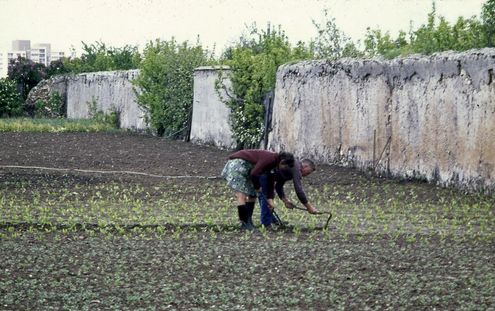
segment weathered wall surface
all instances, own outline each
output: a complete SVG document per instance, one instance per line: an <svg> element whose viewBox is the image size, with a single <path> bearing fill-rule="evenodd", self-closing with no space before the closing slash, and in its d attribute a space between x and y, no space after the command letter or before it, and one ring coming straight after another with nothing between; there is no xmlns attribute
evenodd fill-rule
<svg viewBox="0 0 495 311"><path fill-rule="evenodd" d="M224 75L228 75L228 68L208 67L200 67L195 70L194 75L194 96L191 133L190 137L192 142L200 144L207 144L229 149L235 148L235 144L229 122L230 109L223 103L215 88L215 81L219 78L220 68ZM224 84L227 89L231 87L230 80L224 79ZM225 99L226 95L222 89L221 94Z"/></svg>
<svg viewBox="0 0 495 311"><path fill-rule="evenodd" d="M143 129L147 128L144 118L145 114L137 104L136 98L133 86L130 81L137 77L139 70L130 70L126 71L117 71L86 73L76 75L69 78L67 85L67 118L90 118L90 105L96 102L96 108L105 112L116 111L120 113L120 124L122 128L133 129Z"/></svg>
<svg viewBox="0 0 495 311"><path fill-rule="evenodd" d="M277 150L282 149L329 163L337 162L365 169L373 169L400 177L423 178L444 185L452 185L472 189L495 191L495 49L484 49L458 53L442 53L427 57L415 56L389 61L367 60L343 60L338 62L316 61L298 63L281 67L277 74L273 120L273 131L270 135L270 148Z"/></svg>

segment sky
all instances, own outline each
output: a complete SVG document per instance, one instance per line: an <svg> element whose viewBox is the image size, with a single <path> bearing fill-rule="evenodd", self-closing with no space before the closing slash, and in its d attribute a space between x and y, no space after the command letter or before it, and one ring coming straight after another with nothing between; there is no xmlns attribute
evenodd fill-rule
<svg viewBox="0 0 495 311"><path fill-rule="evenodd" d="M51 43L53 51L69 52L72 47L81 52L81 41L92 43L99 41L113 47L121 47L127 44L138 45L141 49L150 41L158 38L167 40L174 36L179 43L186 40L195 43L198 35L203 46L214 47L217 55L222 52L223 48L237 39L246 30L246 26L256 22L258 28L264 28L269 23L282 26L291 41L296 42L300 40L307 42L317 35L313 20L321 23L324 19L323 11L327 9L334 18L338 27L354 40L363 39L367 27L376 28L396 34L400 30L409 30L410 20L416 28L427 21L427 13L431 11L432 0L0 0L0 53L10 51L12 39L31 40L31 44L40 43ZM437 12L453 23L459 16L469 17L480 14L482 5L486 0L436 0Z"/></svg>

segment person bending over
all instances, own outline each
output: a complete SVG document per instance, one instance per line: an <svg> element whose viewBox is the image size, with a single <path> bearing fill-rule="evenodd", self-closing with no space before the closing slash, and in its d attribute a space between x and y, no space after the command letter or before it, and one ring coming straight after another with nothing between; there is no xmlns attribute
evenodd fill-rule
<svg viewBox="0 0 495 311"><path fill-rule="evenodd" d="M268 228L274 223L279 225L278 220L274 217L272 212L275 207L273 202L275 189L279 198L283 201L285 206L290 209L294 207L294 205L286 196L284 190L284 186L286 182L292 179L296 194L299 200L306 208L308 212L313 214L318 213L317 209L312 206L309 202L302 186L302 177L308 176L316 170L314 162L308 159L304 159L300 161L296 160L292 169L276 169L270 172L263 174L260 178L260 183L262 187L262 193L259 197L260 208L261 212L260 216L261 224Z"/></svg>
<svg viewBox="0 0 495 311"><path fill-rule="evenodd" d="M241 229L246 229L251 230L254 228L252 218L257 193L261 193L260 176L274 169L285 170L294 167L294 158L291 153L283 152L278 153L270 151L257 149L246 149L234 153L229 156L229 159L223 169L221 175L227 182L228 186L234 190L237 201L238 216L241 223Z"/></svg>

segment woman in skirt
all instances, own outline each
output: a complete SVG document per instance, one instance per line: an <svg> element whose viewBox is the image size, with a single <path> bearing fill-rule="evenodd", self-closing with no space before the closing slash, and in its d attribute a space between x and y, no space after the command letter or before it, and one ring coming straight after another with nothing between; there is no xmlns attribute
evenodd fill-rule
<svg viewBox="0 0 495 311"><path fill-rule="evenodd" d="M257 194L261 189L259 178L262 175L276 168L282 170L292 168L294 164L294 158L292 154L285 152L276 153L271 151L255 149L246 149L231 154L222 172L221 176L226 180L228 185L234 190L237 200L238 215L241 222L241 228L251 230L254 228L252 218L254 207Z"/></svg>

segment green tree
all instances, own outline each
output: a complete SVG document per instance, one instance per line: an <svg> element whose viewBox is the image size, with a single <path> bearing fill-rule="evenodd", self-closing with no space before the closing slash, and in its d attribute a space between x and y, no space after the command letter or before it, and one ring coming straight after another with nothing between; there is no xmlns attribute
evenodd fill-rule
<svg viewBox="0 0 495 311"><path fill-rule="evenodd" d="M143 57L140 68L140 75L132 82L140 89L137 93L138 103L147 113L147 122L156 132L159 136L168 135L178 138L183 136L192 107L193 99L193 72L195 68L209 63L212 58L208 51L204 49L198 42L194 45L190 45L187 41L178 44L173 38L168 41L158 40L148 43L144 51Z"/></svg>
<svg viewBox="0 0 495 311"><path fill-rule="evenodd" d="M342 31L338 28L335 22L335 18L331 17L328 10L324 10L324 20L320 23L314 20L312 21L317 31L317 36L311 40L311 45L316 58L337 59L344 57L360 57L362 54L357 47L357 45Z"/></svg>
<svg viewBox="0 0 495 311"><path fill-rule="evenodd" d="M62 59L58 59L60 60L52 61L46 69L46 71L47 77L51 77L57 75L65 74L70 72L70 71L64 64L64 60Z"/></svg>
<svg viewBox="0 0 495 311"><path fill-rule="evenodd" d="M23 110L22 104L23 102L21 97L17 90L17 85L15 81L8 79L2 78L0 81L0 117L13 117L21 115Z"/></svg>
<svg viewBox="0 0 495 311"><path fill-rule="evenodd" d="M124 47L118 48L110 48L108 51L108 55L112 61L112 67L116 70L125 70L134 69L138 68L141 60L141 57L138 50L136 46L126 45Z"/></svg>
<svg viewBox="0 0 495 311"><path fill-rule="evenodd" d="M464 51L469 49L478 48L482 48L488 46L487 39L487 35L485 32L483 25L480 20L473 16L473 17L466 19L462 17L459 17L456 22L451 28L452 36L451 34L452 44L451 49L458 51Z"/></svg>
<svg viewBox="0 0 495 311"><path fill-rule="evenodd" d="M30 90L46 77L45 66L42 64L33 62L33 61L22 57L18 57L17 59L11 61L8 68L8 78L16 82L17 84L17 89L22 99L25 100Z"/></svg>
<svg viewBox="0 0 495 311"><path fill-rule="evenodd" d="M437 16L435 3L433 0L432 5L432 9L428 14L428 19L426 24L421 25L418 29L414 30L410 27L408 39L404 31L400 31L398 37L395 39L390 36L389 32L384 33L378 29L372 30L368 29L364 43L365 46L364 51L366 56L371 57L380 55L389 58L393 58L399 55L407 55L413 53L418 53L428 55L437 52L449 50L462 51L475 48L481 48L487 45L489 35L487 32L492 22L489 18L490 14L490 10L488 6L484 6L485 23L484 24L475 16L468 18L459 17L455 24L451 24L442 16ZM489 2L495 3L495 0L490 0Z"/></svg>
<svg viewBox="0 0 495 311"><path fill-rule="evenodd" d="M383 56L388 59L394 58L398 56L404 52L407 48L408 44L406 38L406 33L403 31L401 31L396 39L393 39L388 31L383 34L380 29L373 29L368 28L367 31L364 42L364 54L368 57L374 57L379 55Z"/></svg>
<svg viewBox="0 0 495 311"><path fill-rule="evenodd" d="M483 24L484 30L486 34L487 44L488 47L493 47L495 39L495 0L489 0L482 6L481 19Z"/></svg>
<svg viewBox="0 0 495 311"><path fill-rule="evenodd" d="M275 88L276 72L279 66L290 61L312 58L313 54L311 49L300 42L293 48L290 43L287 36L280 26L274 30L269 24L265 30L259 30L254 23L250 28L248 34L240 37L237 43L227 49L223 56L222 63L228 65L232 71L229 77L232 83L232 89L229 97L223 100L231 110L231 127L239 148L252 147L257 147L263 134L263 126L264 114L263 99L266 93ZM220 82L217 87L222 87Z"/></svg>
<svg viewBox="0 0 495 311"><path fill-rule="evenodd" d="M412 47L412 52L416 53L431 54L434 52L439 51L437 41L434 34L435 30L436 14L436 5L434 1L432 3L432 11L428 15L427 25L422 25L412 34L410 43Z"/></svg>

